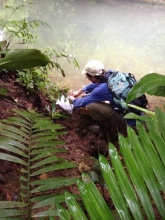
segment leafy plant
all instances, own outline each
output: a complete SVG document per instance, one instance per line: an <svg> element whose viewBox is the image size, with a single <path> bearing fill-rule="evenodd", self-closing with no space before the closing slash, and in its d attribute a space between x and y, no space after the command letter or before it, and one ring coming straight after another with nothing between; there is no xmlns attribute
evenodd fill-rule
<svg viewBox="0 0 165 220"><path fill-rule="evenodd" d="M126 102L128 103L133 100L139 97L145 93L149 94L150 95L161 96L165 97L165 76L157 73L151 73L153 74L144 75L146 76L142 77L138 83L134 85L134 86L129 94L128 94Z"/></svg>
<svg viewBox="0 0 165 220"><path fill-rule="evenodd" d="M77 180L76 178L66 178L62 177L58 178L56 177L50 178L48 177L43 179L38 177L44 174L57 170L71 168L76 166L76 163L69 162L66 160L56 155L57 152L66 152L66 150L58 147L63 145L65 142L59 140L59 136L66 133L58 131L63 128L61 125L52 123L50 119L38 113L15 110L14 111L17 115L1 121L0 128L1 129L0 144L1 151L0 155L0 159L9 161L20 164L21 168L20 185L20 193L18 201L0 201L0 218L14 218L19 216L23 219L29 219L36 217L57 216L57 210L54 210L55 205L64 201L65 199L63 194L52 194L52 190L64 186L75 184ZM41 212L36 209L49 206L48 207L47 211Z"/></svg>
<svg viewBox="0 0 165 220"><path fill-rule="evenodd" d="M44 66L51 62L45 55L41 53L41 51L34 49L22 49L20 50L13 50L7 54L5 58L1 59L0 60L0 67L5 69L10 70L26 69L38 66Z"/></svg>
<svg viewBox="0 0 165 220"><path fill-rule="evenodd" d="M120 219L133 219L144 219L146 215L148 219L156 219L153 207L154 203L162 218L165 219L165 209L163 200L163 196L165 193L165 150L164 146L165 132L165 114L158 108L155 109L156 116L154 119L149 116L145 116L145 119L149 133L145 129L141 123L137 121L138 136L133 129L128 126L127 128L128 132L128 137L126 138L119 134L119 142L121 154L119 157L119 155L115 147L112 143L109 143L109 154L112 165L110 165L106 158L100 154L99 161L103 176L111 198L115 207L115 210L110 210L96 187L89 177L89 176L82 174L82 180L77 180L79 191L85 207L89 215L91 220ZM67 191L65 194L65 199L70 212L75 220L78 219L87 219L76 201ZM70 218L62 218L60 214L64 212L63 208L59 207L58 212L61 219L72 219ZM120 156L123 158L123 164L121 160ZM155 129L153 132L153 126Z"/></svg>
<svg viewBox="0 0 165 220"><path fill-rule="evenodd" d="M0 95L5 95L7 92L7 90L3 88L1 88L0 91Z"/></svg>
<svg viewBox="0 0 165 220"><path fill-rule="evenodd" d="M70 64L72 59L72 61L75 66L79 68L78 62L73 55L67 55L64 50L61 54L57 53L55 49L47 48L43 55L39 50L31 49L18 50L14 50L8 53L8 48L13 39L18 38L22 40L24 44L34 43L37 36L35 33L40 24L41 25L51 28L48 24L44 22L39 20L27 21L27 17L21 20L16 21L11 19L14 13L19 10L26 6L25 4L19 4L15 1L15 6L6 6L6 8L11 10L11 14L5 19L1 18L0 20L1 32L6 35L6 41L1 42L1 45L4 50L0 52L6 54L6 57L0 60L0 68L4 68L8 70L18 70L18 76L16 81L20 83L28 89L28 93L34 94L40 90L50 101L55 101L70 89L65 86L61 86L51 82L48 76L55 67L60 70L63 76L65 76L64 71L61 66L57 61L57 59L61 58L65 58ZM28 3L32 4L32 0ZM52 61L54 58L56 61Z"/></svg>
<svg viewBox="0 0 165 220"><path fill-rule="evenodd" d="M77 184L85 207L89 215L91 220L112 219L137 219L144 219L147 215L147 219L156 219L154 211L155 205L162 219L165 219L165 207L163 197L165 194L165 150L164 146L165 134L165 114L157 106L155 109L155 113L145 110L148 115L145 115L141 117L131 113L125 116L125 118L133 118L137 119L137 134L132 128L127 126L128 137L126 138L119 134L119 142L121 155L120 156L115 147L112 143L109 143L109 154L111 163L111 166L104 156L100 155L99 158L100 165L104 179L114 206L115 206L115 210L108 210L107 206L99 192L88 176L82 176L82 180L78 180ZM164 76L158 76L153 74L143 78L130 93L127 102L131 101L146 92L164 96L164 88L162 80L164 80ZM72 196L65 192L65 199L68 207L74 219L78 219L77 216L85 220L84 213L81 213L81 208ZM64 218L61 214L67 211L60 207L58 209L58 215L63 219L72 219L70 218ZM146 129L143 125L139 120L146 122ZM154 83L156 79L157 84Z"/></svg>
<svg viewBox="0 0 165 220"><path fill-rule="evenodd" d="M74 57L67 55L63 52L62 54L58 54L55 49L51 48L47 48L44 53L50 62L45 66L36 67L36 68L27 69L22 71L18 71L18 76L16 80L16 81L21 83L22 85L26 87L29 92L33 93L38 90L43 92L42 93L51 101L57 101L58 98L67 93L69 89L65 86L58 85L54 82L55 83L52 83L48 75L52 74L53 69L56 68L60 70L62 75L65 76L65 73L59 63L52 61L54 59L61 59L64 57L69 63L73 62L74 66L79 68L77 61Z"/></svg>
<svg viewBox="0 0 165 220"><path fill-rule="evenodd" d="M22 44L27 44L27 46L32 43L35 43L37 36L35 33L36 33L38 28L40 25L51 28L46 22L40 20L36 20L28 21L27 17L19 20L13 20L11 19L14 14L18 11L19 11L23 10L21 9L27 7L27 4L23 3L19 4L19 3L15 1L15 5L9 6L11 5L6 5L5 8L7 8L9 11L8 13L5 13L10 16L3 18L1 16L0 23L1 31L6 37L5 41L6 43L3 48L6 50L10 47L9 46L11 43L15 38L20 39ZM30 1L29 4L32 4L32 1ZM10 15L9 13L11 11Z"/></svg>

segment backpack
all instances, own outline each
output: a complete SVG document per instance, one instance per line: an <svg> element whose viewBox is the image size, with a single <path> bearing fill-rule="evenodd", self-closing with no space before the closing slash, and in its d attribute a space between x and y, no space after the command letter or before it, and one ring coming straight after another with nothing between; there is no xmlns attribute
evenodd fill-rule
<svg viewBox="0 0 165 220"><path fill-rule="evenodd" d="M122 103L126 103L126 99L128 94L133 87L137 82L133 74L129 73L123 73L118 71L110 70L106 73L108 89L112 92L113 96L113 99L114 103L119 105L120 107L120 111L125 112L123 113L133 112L139 115L140 115L141 112L138 110L132 108L128 108L128 106L124 105L122 105ZM144 108L146 108L146 106L148 102L145 95L143 95L130 102L129 104L135 105Z"/></svg>

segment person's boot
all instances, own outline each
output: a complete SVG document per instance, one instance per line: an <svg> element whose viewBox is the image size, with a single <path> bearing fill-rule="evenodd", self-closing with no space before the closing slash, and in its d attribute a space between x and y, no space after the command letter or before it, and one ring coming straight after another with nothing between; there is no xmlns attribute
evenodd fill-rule
<svg viewBox="0 0 165 220"><path fill-rule="evenodd" d="M125 122L124 121L119 124L118 124L113 121L109 119L102 121L99 122L99 125L101 129L102 130L107 133L107 134L109 141L114 142L118 141L118 133L120 133L125 136L127 136L127 127Z"/></svg>

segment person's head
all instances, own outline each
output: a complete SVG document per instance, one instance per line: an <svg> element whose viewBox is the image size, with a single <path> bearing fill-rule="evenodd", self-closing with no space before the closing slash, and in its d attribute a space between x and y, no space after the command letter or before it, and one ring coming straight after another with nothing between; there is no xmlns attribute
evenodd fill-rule
<svg viewBox="0 0 165 220"><path fill-rule="evenodd" d="M82 74L85 74L87 78L91 81L96 80L96 81L101 79L104 75L106 71L105 72L103 63L97 60L92 60L90 61L86 64L84 69L82 70Z"/></svg>

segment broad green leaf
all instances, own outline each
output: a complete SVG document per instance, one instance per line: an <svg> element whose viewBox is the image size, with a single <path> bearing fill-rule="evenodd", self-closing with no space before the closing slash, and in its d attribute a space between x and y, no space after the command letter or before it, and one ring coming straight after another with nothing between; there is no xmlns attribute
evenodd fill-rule
<svg viewBox="0 0 165 220"><path fill-rule="evenodd" d="M54 131L51 131L47 132L42 132L35 134L32 135L32 139L34 137L45 136L50 135L48 136L53 135L55 135L53 136L58 135L62 135L67 133L65 132L58 132Z"/></svg>
<svg viewBox="0 0 165 220"><path fill-rule="evenodd" d="M31 149L35 148L39 148L44 147L45 149L45 147L60 146L64 145L66 142L64 141L47 141L45 142L40 142L32 146Z"/></svg>
<svg viewBox="0 0 165 220"><path fill-rule="evenodd" d="M54 216L52 217L57 216L58 216L57 210L48 210L46 211L40 212L33 215L32 217L35 218L47 217Z"/></svg>
<svg viewBox="0 0 165 220"><path fill-rule="evenodd" d="M33 161L44 158L50 156L52 156L52 153L44 151L44 152L31 159L31 161ZM60 149L56 149L55 153L56 151L56 153L61 152L68 152L66 150Z"/></svg>
<svg viewBox="0 0 165 220"><path fill-rule="evenodd" d="M13 120L11 120L7 119L9 120L4 119L2 120L1 121L9 125L11 124L12 125L20 126L20 130L26 132L24 133L29 134L30 131L29 130L30 127L27 125L26 125L23 123L19 121Z"/></svg>
<svg viewBox="0 0 165 220"><path fill-rule="evenodd" d="M48 194L44 195L38 196L31 198L31 202L41 202L47 199L54 197L58 197L59 195L59 197L63 195L64 197L64 194Z"/></svg>
<svg viewBox="0 0 165 220"><path fill-rule="evenodd" d="M120 186L125 198L134 218L134 219L138 219L140 220L144 219L142 214L140 206L133 188L129 179L125 171L118 154L116 149L113 144L109 143L109 152L111 160L113 165L114 171Z"/></svg>
<svg viewBox="0 0 165 220"><path fill-rule="evenodd" d="M22 156L27 158L28 157L27 154L26 154L22 151L17 148L5 143L5 145L1 140L0 142L0 149L3 149L14 153Z"/></svg>
<svg viewBox="0 0 165 220"><path fill-rule="evenodd" d="M15 122L16 122L16 124L20 122L21 124L21 126L26 127L28 129L30 125L31 124L27 121L21 118L13 116L14 117L9 117L8 119L4 119L1 121L7 123L11 124Z"/></svg>
<svg viewBox="0 0 165 220"><path fill-rule="evenodd" d="M0 126L1 129L15 133L27 138L28 138L28 135L23 132L19 129L17 129L17 128L10 125L11 126L6 125L1 123Z"/></svg>
<svg viewBox="0 0 165 220"><path fill-rule="evenodd" d="M165 140L165 113L162 112L160 108L156 107L155 110L156 116L158 120L160 129L161 129L161 132Z"/></svg>
<svg viewBox="0 0 165 220"><path fill-rule="evenodd" d="M27 182L29 180L23 176L22 177L21 175L20 180L23 181Z"/></svg>
<svg viewBox="0 0 165 220"><path fill-rule="evenodd" d="M126 138L119 134L119 143L122 155L123 155L124 161L128 170L130 176L136 190L139 197L141 201L147 216L149 220L153 219L154 220L155 218L155 217L151 202L150 203L150 198L145 184L143 180L143 178L140 171L138 167L135 159L131 150L128 142Z"/></svg>
<svg viewBox="0 0 165 220"><path fill-rule="evenodd" d="M67 178L64 177L60 178L53 178L45 179L45 181L41 181L39 179L39 181L36 182L39 182L40 181L40 183L41 185L41 182L45 183L40 186L32 190L31 193L34 193L43 191L47 190L54 189L66 186L69 186L75 184L77 180L77 178ZM34 185L34 183L31 184Z"/></svg>
<svg viewBox="0 0 165 220"><path fill-rule="evenodd" d="M21 168L21 172L24 173L28 173L28 171L23 168Z"/></svg>
<svg viewBox="0 0 165 220"><path fill-rule="evenodd" d="M141 143L146 154L151 167L152 167L153 170L155 175L157 178L164 193L165 195L165 168L158 155L157 152L152 143L150 137L146 131L141 123L137 121L137 125L138 131L140 138Z"/></svg>
<svg viewBox="0 0 165 220"><path fill-rule="evenodd" d="M43 149L33 150L31 153L32 155L35 154L50 153L63 152L68 152L66 150L57 148L47 148Z"/></svg>
<svg viewBox="0 0 165 220"><path fill-rule="evenodd" d="M80 207L73 196L68 192L65 192L65 200L68 207L69 208L74 219L75 220L87 220L86 216L85 215Z"/></svg>
<svg viewBox="0 0 165 220"><path fill-rule="evenodd" d="M81 197L89 215L91 220L103 220L114 219L112 214L104 199L102 197L100 193L95 185L92 181L91 182L89 177L89 180L86 181L86 183L84 183L80 180L76 181L78 182L78 186Z"/></svg>
<svg viewBox="0 0 165 220"><path fill-rule="evenodd" d="M49 135L41 137L31 140L32 143L37 142L43 141L52 140L56 139L56 136L54 135Z"/></svg>
<svg viewBox="0 0 165 220"><path fill-rule="evenodd" d="M124 118L127 119L135 119L144 121L145 120L144 116L140 116L136 114L132 113L129 113L125 115Z"/></svg>
<svg viewBox="0 0 165 220"><path fill-rule="evenodd" d="M57 209L58 215L60 218L60 220L70 220L71 218L71 217L68 211L62 206L58 204L57 205Z"/></svg>
<svg viewBox="0 0 165 220"><path fill-rule="evenodd" d="M21 184L20 188L23 189L28 190L28 187L22 184Z"/></svg>
<svg viewBox="0 0 165 220"><path fill-rule="evenodd" d="M27 141L20 136L14 133L9 132L5 131L1 131L1 135L3 135L7 137L13 138L15 140L25 143L27 143Z"/></svg>
<svg viewBox="0 0 165 220"><path fill-rule="evenodd" d="M0 217L2 220L2 217L13 217L22 215L26 214L26 212L21 210L11 209L1 209L0 212Z"/></svg>
<svg viewBox="0 0 165 220"><path fill-rule="evenodd" d="M40 154L30 160L33 161L44 158L50 156L52 156L52 153L47 152L43 152L45 153Z"/></svg>
<svg viewBox="0 0 165 220"><path fill-rule="evenodd" d="M53 171L63 169L72 168L78 165L75 163L68 162L64 162L64 163L57 164L48 166L37 171L31 174L30 176L34 176L44 173Z"/></svg>
<svg viewBox="0 0 165 220"><path fill-rule="evenodd" d="M25 147L26 146L21 143L12 139L1 137L0 138L0 143L12 145L10 146L16 146L14 147L20 148L25 150L29 150L27 149L29 148Z"/></svg>
<svg viewBox="0 0 165 220"><path fill-rule="evenodd" d="M17 109L14 109L12 110L26 119L30 122L31 122L33 116L34 118L35 116L34 112L33 114L26 111L22 111Z"/></svg>
<svg viewBox="0 0 165 220"><path fill-rule="evenodd" d="M13 162L18 163L25 165L27 165L27 163L21 159L17 157L7 154L3 153L0 153L0 158L1 160L5 160Z"/></svg>
<svg viewBox="0 0 165 220"><path fill-rule="evenodd" d="M115 176L112 170L112 169L108 163L104 156L100 155L99 158L99 160L100 164L104 179L108 188L108 190L119 215L121 219L126 220L132 219L128 211L125 199L124 198L122 193Z"/></svg>
<svg viewBox="0 0 165 220"><path fill-rule="evenodd" d="M58 194L53 197L49 198L48 198L36 204L31 208L34 209L40 208L45 206L54 205L60 203L65 202L65 195L63 194ZM80 196L76 195L73 195L74 198L78 198Z"/></svg>
<svg viewBox="0 0 165 220"><path fill-rule="evenodd" d="M144 75L146 76L142 77L138 83L134 85L134 86L130 92L129 93L126 100L127 104L131 101L139 97L145 93L147 93L151 95L160 96L165 96L165 76L155 73L151 73L153 74Z"/></svg>
<svg viewBox="0 0 165 220"><path fill-rule="evenodd" d="M13 208L19 207L23 207L27 206L27 203L23 202L9 201L0 201L0 209Z"/></svg>
<svg viewBox="0 0 165 220"><path fill-rule="evenodd" d="M149 164L147 155L145 155L144 151L142 148L138 138L134 130L128 128L128 133L129 141L131 144L136 161L144 179L149 190L161 215L162 217L164 216L165 218L165 211L164 206L159 190L158 185L153 172Z"/></svg>
<svg viewBox="0 0 165 220"><path fill-rule="evenodd" d="M62 184L66 184L72 182L76 183L77 179L78 178L74 178L60 177L54 177L52 178L37 180L31 183L31 185L44 185L51 184L49 185L53 184L51 185L55 184L53 185L58 184L56 185Z"/></svg>
<svg viewBox="0 0 165 220"><path fill-rule="evenodd" d="M24 198L28 198L28 195L22 192L20 192L20 196Z"/></svg>
<svg viewBox="0 0 165 220"><path fill-rule="evenodd" d="M150 118L152 117L147 117L145 121L147 123L147 127L149 131L150 137L153 141L155 144L155 146L164 165L165 167L165 153L164 140L159 130L160 130L159 127L158 123L157 123ZM154 130L153 128L154 126Z"/></svg>
<svg viewBox="0 0 165 220"><path fill-rule="evenodd" d="M46 199L38 203L33 206L32 205L32 209L36 209L41 208L46 206L55 205L58 203L60 203L65 202L65 198L64 194L60 194L60 195L55 196L51 198Z"/></svg>
<svg viewBox="0 0 165 220"><path fill-rule="evenodd" d="M6 53L6 57L2 59L0 59L0 67L9 70L27 69L34 67L41 66L46 66L50 61L45 55L41 53L41 51L34 49L16 49L18 50L13 50L7 54Z"/></svg>
<svg viewBox="0 0 165 220"><path fill-rule="evenodd" d="M31 169L41 166L47 164L57 161L67 162L68 161L64 159L57 156L52 156L50 157L49 157L37 163L32 166L31 165Z"/></svg>
<svg viewBox="0 0 165 220"><path fill-rule="evenodd" d="M58 124L52 124L44 125L46 124L42 124L37 126L36 125L37 129L32 130L35 132L44 131L49 130L53 130L51 129L55 130L61 129L65 128Z"/></svg>

